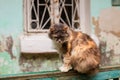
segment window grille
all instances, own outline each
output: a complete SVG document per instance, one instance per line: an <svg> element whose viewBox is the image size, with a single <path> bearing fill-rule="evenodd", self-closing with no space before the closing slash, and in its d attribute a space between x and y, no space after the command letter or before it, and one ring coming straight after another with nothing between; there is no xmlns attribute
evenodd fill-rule
<svg viewBox="0 0 120 80"><path fill-rule="evenodd" d="M28 16L27 17L26 24L29 26L26 26L27 32L40 32L47 31L49 28L51 24L61 22L65 24L66 24L74 29L81 28L79 27L80 25L80 0L27 0L26 4L27 4L28 9L26 13L27 13Z"/></svg>

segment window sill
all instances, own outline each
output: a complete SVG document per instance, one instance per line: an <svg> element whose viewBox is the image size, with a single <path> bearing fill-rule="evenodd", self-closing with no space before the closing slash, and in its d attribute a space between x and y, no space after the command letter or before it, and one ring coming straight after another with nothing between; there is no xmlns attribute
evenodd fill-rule
<svg viewBox="0 0 120 80"><path fill-rule="evenodd" d="M21 53L54 53L57 51L53 48L52 41L47 37L49 36L45 33L43 33L41 34L27 35L21 35L20 40L20 49Z"/></svg>

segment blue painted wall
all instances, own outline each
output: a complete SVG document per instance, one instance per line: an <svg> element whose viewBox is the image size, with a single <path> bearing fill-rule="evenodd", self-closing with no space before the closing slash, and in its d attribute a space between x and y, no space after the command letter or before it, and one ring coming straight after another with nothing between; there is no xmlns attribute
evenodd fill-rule
<svg viewBox="0 0 120 80"><path fill-rule="evenodd" d="M111 7L111 0L91 0L91 16L99 16L100 13L102 9L109 8Z"/></svg>
<svg viewBox="0 0 120 80"><path fill-rule="evenodd" d="M23 1L21 0L0 0L0 74L9 74L14 73L12 74L18 73L20 72L18 60L19 60L19 54L20 56L19 50L20 46L19 48L19 37L20 35L23 31ZM12 39L13 41L12 46L13 44L12 49L12 54L15 56L13 57L15 58L11 59L10 53L8 50L7 52L8 46L11 42L9 42L10 40L8 39Z"/></svg>
<svg viewBox="0 0 120 80"><path fill-rule="evenodd" d="M21 0L0 0L0 33L3 34L11 34L15 35L16 34L20 34L23 30L23 1Z"/></svg>
<svg viewBox="0 0 120 80"><path fill-rule="evenodd" d="M0 74L14 74L28 72L33 72L45 70L55 70L57 69L56 62L59 66L59 63L58 56L55 55L50 57L50 54L49 57L46 55L43 56L43 55L36 56L32 55L24 55L21 59L20 54L20 49L19 42L20 42L19 38L21 34L23 34L23 0L0 0ZM112 7L111 4L111 0L91 0L91 19L92 21L92 17L97 18L99 17L101 10ZM115 62L111 62L114 61L116 61L114 57L113 59L109 59L110 62L107 64L104 65L113 65L118 64L119 61ZM12 43L13 44L11 49L10 50L12 50L12 53L13 57L11 57L11 54L9 50L9 45ZM92 26L92 30L96 35L95 31L96 31L95 27L96 27L91 21ZM105 47L105 43L101 46L103 46L104 53L106 53L105 51L106 51L104 45ZM106 38L103 38L99 37L100 40L106 40L107 42ZM110 53L111 54L109 50L107 53ZM107 48L109 49L109 44ZM118 37L117 37L118 40L120 38ZM118 42L116 40L114 41ZM119 40L118 43L120 42ZM104 33L103 35L105 35ZM116 35L115 38L116 39ZM119 54L118 52L117 54ZM112 45L112 42L111 43ZM47 67L48 66L50 67Z"/></svg>

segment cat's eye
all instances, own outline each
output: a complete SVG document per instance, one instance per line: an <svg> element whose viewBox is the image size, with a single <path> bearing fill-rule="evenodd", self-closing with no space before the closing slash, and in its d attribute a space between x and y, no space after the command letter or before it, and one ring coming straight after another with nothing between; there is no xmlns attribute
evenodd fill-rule
<svg viewBox="0 0 120 80"><path fill-rule="evenodd" d="M56 38L58 36L55 34L51 36L55 37L53 38Z"/></svg>

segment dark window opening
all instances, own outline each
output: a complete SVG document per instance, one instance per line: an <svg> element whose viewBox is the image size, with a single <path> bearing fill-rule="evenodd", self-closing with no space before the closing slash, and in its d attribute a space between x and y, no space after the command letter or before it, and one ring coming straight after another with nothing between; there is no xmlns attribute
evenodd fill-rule
<svg viewBox="0 0 120 80"><path fill-rule="evenodd" d="M31 18L30 22L31 20L30 28L28 29L33 29L37 31L43 30L45 29L49 29L49 28L51 24L51 16L54 14L51 14L51 6L55 6L51 4L51 0L32 0L31 3L31 9L30 7L31 11L31 15L30 13L31 17ZM59 11L58 11L60 15L59 21L62 23L66 24L71 27L76 29L77 28L79 27L79 20L78 22L79 18L78 5L77 7L79 0L59 0L58 4L59 3L58 7L59 5Z"/></svg>

